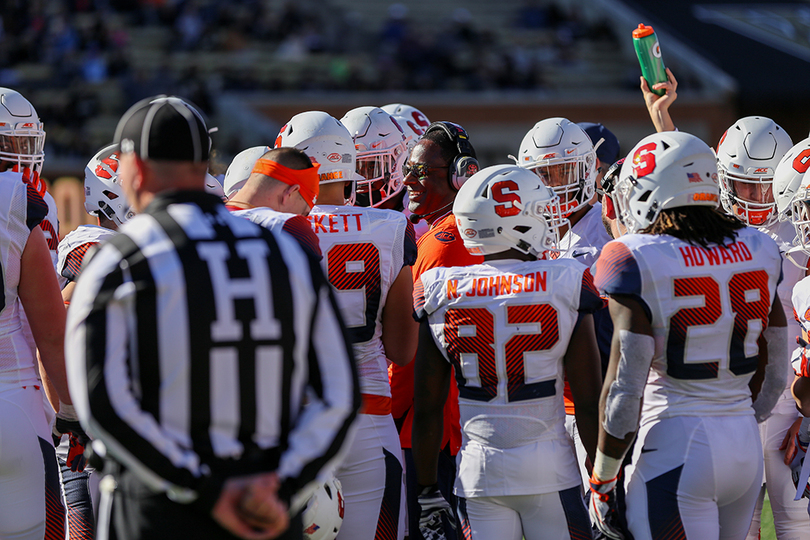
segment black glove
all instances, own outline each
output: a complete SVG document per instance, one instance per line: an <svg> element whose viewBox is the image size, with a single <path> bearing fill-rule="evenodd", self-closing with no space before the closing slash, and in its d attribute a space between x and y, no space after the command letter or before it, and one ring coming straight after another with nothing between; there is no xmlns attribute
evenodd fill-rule
<svg viewBox="0 0 810 540"><path fill-rule="evenodd" d="M438 489L438 484L422 488L417 499L421 509L419 524L419 528L421 533L425 540L445 540L444 522L455 531L456 529L456 521L451 506Z"/></svg>
<svg viewBox="0 0 810 540"><path fill-rule="evenodd" d="M67 457L66 462L72 471L77 472L83 471L86 465L86 460L84 456L85 448L90 440L78 421L61 418L57 415L53 430L53 438L56 447L60 443L62 434L68 434L70 446Z"/></svg>

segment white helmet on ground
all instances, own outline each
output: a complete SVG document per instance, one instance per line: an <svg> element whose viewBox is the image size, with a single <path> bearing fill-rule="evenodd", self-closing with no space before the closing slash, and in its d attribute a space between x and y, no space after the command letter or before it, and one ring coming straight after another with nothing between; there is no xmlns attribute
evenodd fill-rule
<svg viewBox="0 0 810 540"><path fill-rule="evenodd" d="M344 501L340 481L333 477L318 487L309 500L303 513L304 535L305 540L333 540L337 536L343 520L344 512Z"/></svg>
<svg viewBox="0 0 810 540"><path fill-rule="evenodd" d="M250 176L255 165L259 158L271 149L269 146L262 145L249 148L242 151L235 156L228 168L225 174L223 185L225 196L229 199L233 197L245 184Z"/></svg>
<svg viewBox="0 0 810 540"><path fill-rule="evenodd" d="M486 255L502 252L512 248L538 257L547 251L557 251L560 227L569 221L560 217L559 198L536 174L514 165L497 165L482 169L465 182L460 189L453 205L453 212L465 246L470 253Z"/></svg>
<svg viewBox="0 0 810 540"><path fill-rule="evenodd" d="M36 111L30 102L17 91L7 88L0 88L0 162L9 162L41 172L41 168L44 161L44 148L45 132Z"/></svg>
<svg viewBox="0 0 810 540"><path fill-rule="evenodd" d="M777 215L773 189L774 172L781 158L792 147L792 141L786 132L771 119L757 116L743 118L734 123L723 135L717 147L718 175L720 182L721 203L727 212L748 225L757 226L767 226L776 221Z"/></svg>
<svg viewBox="0 0 810 540"><path fill-rule="evenodd" d="M118 145L113 144L104 147L89 161L85 169L84 189L85 193L85 210L89 214L114 221L119 226L131 218L134 214L127 200L118 176L119 159Z"/></svg>
<svg viewBox="0 0 810 540"><path fill-rule="evenodd" d="M579 126L564 118L557 117L540 121L525 135L521 143L517 163L521 167L531 170L541 177L544 183L553 189L559 196L563 217L567 217L588 203L595 194L596 164L596 155L593 144L585 131Z"/></svg>
<svg viewBox="0 0 810 540"><path fill-rule="evenodd" d="M386 112L393 116L402 128L406 137L406 145L409 151L413 149L419 139L425 132L431 123L423 112L412 106L399 103L394 103L380 107Z"/></svg>
<svg viewBox="0 0 810 540"><path fill-rule="evenodd" d="M342 123L325 112L319 111L307 111L294 116L282 128L275 142L274 148L287 147L294 147L304 152L314 162L320 165L318 172L320 184L351 181L351 196L347 197L347 205L354 202L356 182L364 178L355 171L357 152L351 135Z"/></svg>
<svg viewBox="0 0 810 540"><path fill-rule="evenodd" d="M802 184L802 180L805 173L810 167L810 136L794 145L781 159L776 167L773 180L774 196L780 221L791 219L792 203L794 198Z"/></svg>
<svg viewBox="0 0 810 540"><path fill-rule="evenodd" d="M402 171L402 166L407 158L407 150L404 131L397 121L389 114L378 107L365 106L352 109L340 120L353 137L357 155L357 172L365 178L357 182L358 203L363 206L379 206L400 192L404 186Z"/></svg>
<svg viewBox="0 0 810 540"><path fill-rule="evenodd" d="M698 206L718 207L719 194L716 159L711 149L701 140L693 135L683 132L662 132L645 137L633 149L624 162L613 192L618 217L629 233L639 232L652 224L662 210L679 207Z"/></svg>

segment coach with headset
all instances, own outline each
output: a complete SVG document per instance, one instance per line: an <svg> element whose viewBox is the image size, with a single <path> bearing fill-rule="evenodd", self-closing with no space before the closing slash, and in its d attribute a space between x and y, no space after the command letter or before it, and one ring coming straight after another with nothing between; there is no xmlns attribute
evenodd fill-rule
<svg viewBox="0 0 810 540"><path fill-rule="evenodd" d="M461 126L450 122L433 122L414 147L403 169L404 184L407 190L407 203L412 215L408 217L414 224L424 218L430 225L430 230L419 239L417 260L412 269L414 281L424 272L435 267L477 264L483 261L483 257L470 255L465 248L456 225L452 209L458 190L467 179L479 170L475 152L466 132ZM454 507L453 485L455 478L455 457L461 446L457 388L452 384L445 406L443 430L422 435L441 439L441 451L438 464L415 465L411 448L414 389L413 366L413 362L403 367L394 365L391 369L393 408L392 412L398 427L406 461L409 534L412 539L421 539L424 531L431 538L457 538L448 503ZM443 526L431 520L444 513Z"/></svg>

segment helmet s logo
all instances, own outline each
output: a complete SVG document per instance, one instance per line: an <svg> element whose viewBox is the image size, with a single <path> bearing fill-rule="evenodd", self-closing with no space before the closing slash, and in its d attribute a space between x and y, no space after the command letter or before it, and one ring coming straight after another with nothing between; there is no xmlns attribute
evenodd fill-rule
<svg viewBox="0 0 810 540"><path fill-rule="evenodd" d="M798 172L804 174L810 167L810 148L806 148L795 157L792 164L794 169Z"/></svg>
<svg viewBox="0 0 810 540"><path fill-rule="evenodd" d="M424 133L424 129L430 125L427 119L422 113L417 111L413 111L411 116L418 126L422 127L423 129L421 130L422 134ZM420 130L414 129L418 134ZM411 125L413 128L412 124Z"/></svg>
<svg viewBox="0 0 810 540"><path fill-rule="evenodd" d="M338 162L342 159L340 154L336 153L332 153L327 156L327 160L331 162Z"/></svg>
<svg viewBox="0 0 810 540"><path fill-rule="evenodd" d="M656 166L655 154L651 153L657 148L656 142L652 142L639 147L633 156L632 163L632 167L633 173L636 178L641 178L653 172Z"/></svg>
<svg viewBox="0 0 810 540"><path fill-rule="evenodd" d="M519 187L516 182L510 180L506 180L495 183L491 188L492 197L496 202L503 203L495 206L495 211L497 215L503 218L518 215L521 211L516 204L522 202L518 193ZM503 190L510 190L506 192Z"/></svg>

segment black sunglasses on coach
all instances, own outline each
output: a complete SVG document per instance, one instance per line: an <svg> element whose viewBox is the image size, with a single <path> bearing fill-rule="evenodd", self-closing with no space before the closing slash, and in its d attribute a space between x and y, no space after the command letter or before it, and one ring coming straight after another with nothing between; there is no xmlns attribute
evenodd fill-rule
<svg viewBox="0 0 810 540"><path fill-rule="evenodd" d="M411 165L405 162L402 167L402 171L403 179L409 175L412 174L417 177L418 180L422 180L427 177L429 169L446 169L450 166L428 166L422 163L415 164Z"/></svg>

